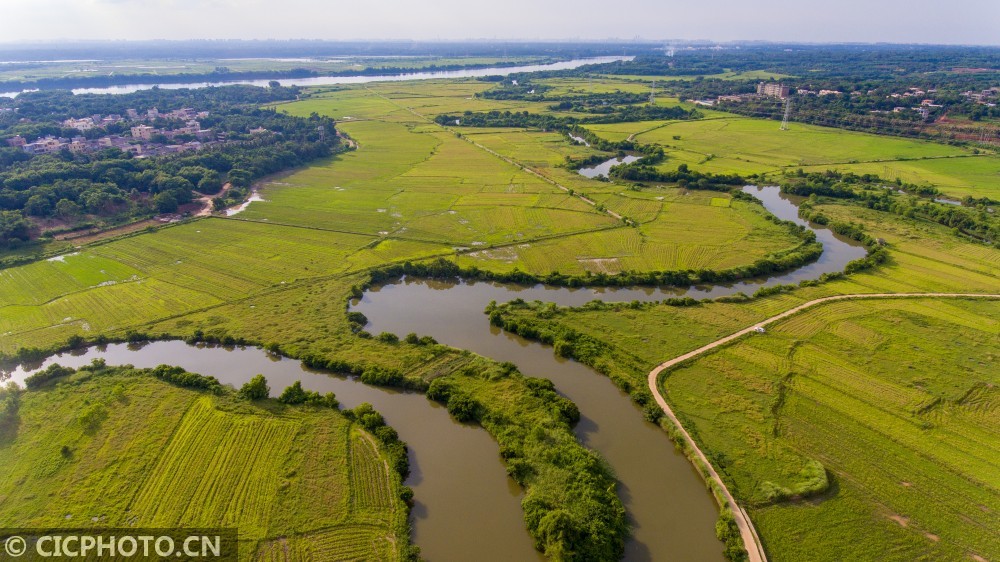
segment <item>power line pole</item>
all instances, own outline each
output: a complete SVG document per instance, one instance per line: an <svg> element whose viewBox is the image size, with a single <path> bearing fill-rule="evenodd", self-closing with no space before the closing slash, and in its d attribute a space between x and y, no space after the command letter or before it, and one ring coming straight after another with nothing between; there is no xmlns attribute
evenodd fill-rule
<svg viewBox="0 0 1000 562"><path fill-rule="evenodd" d="M788 130L788 123L791 111L791 99L786 97L785 101L784 114L780 130L784 131Z"/></svg>

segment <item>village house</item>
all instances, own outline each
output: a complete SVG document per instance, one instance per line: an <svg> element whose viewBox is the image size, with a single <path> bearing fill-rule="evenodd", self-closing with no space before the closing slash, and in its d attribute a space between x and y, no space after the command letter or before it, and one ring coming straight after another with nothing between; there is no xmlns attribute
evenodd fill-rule
<svg viewBox="0 0 1000 562"><path fill-rule="evenodd" d="M22 146L22 150L27 153L35 155L40 154L48 154L60 151L63 148L69 146L65 139L58 139L52 136L48 136Z"/></svg>
<svg viewBox="0 0 1000 562"><path fill-rule="evenodd" d="M94 120L91 116L79 119L68 119L63 121L62 125L67 128L75 129L81 131L86 131L94 128L95 124Z"/></svg>
<svg viewBox="0 0 1000 562"><path fill-rule="evenodd" d="M131 133L133 138L139 140L151 140L152 136L158 131L155 128L147 125L139 125L131 128Z"/></svg>

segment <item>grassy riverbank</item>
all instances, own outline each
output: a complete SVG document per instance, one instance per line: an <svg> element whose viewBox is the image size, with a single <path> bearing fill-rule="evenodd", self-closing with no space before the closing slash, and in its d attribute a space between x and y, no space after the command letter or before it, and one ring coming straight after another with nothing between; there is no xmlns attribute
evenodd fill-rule
<svg viewBox="0 0 1000 562"><path fill-rule="evenodd" d="M741 503L748 506L771 560L827 559L906 560L996 556L998 545L987 530L996 526L994 510L1000 491L985 460L996 455L997 427L989 415L997 403L990 390L995 383L1000 305L994 301L917 299L844 302L819 306L669 372L660 387L667 400ZM927 291L994 292L1000 280L995 251L961 239L939 226L836 203L821 206L829 216L860 221L865 230L888 240L891 259L875 270L784 294L738 303L709 303L683 307L659 305L593 305L571 310L536 304L500 308L497 323L554 345L557 351L594 366L631 392L639 403L649 400L644 382L651 367L814 298L836 294Z"/></svg>

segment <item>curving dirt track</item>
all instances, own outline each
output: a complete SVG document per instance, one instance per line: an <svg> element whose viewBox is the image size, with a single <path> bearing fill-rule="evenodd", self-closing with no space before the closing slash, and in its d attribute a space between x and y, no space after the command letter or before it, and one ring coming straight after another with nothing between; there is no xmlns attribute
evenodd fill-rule
<svg viewBox="0 0 1000 562"><path fill-rule="evenodd" d="M660 392L658 383L659 375L670 368L753 332L768 325L818 305L840 300L887 298L977 298L1000 299L1000 294L958 293L876 293L866 294L839 295L821 298L807 302L687 353L660 364L648 374L648 385L656 401L695 455L706 467L708 477L717 484L728 507L732 511L748 553L750 562L767 562L767 557L760 539L746 511L740 507L710 462L682 425Z"/></svg>

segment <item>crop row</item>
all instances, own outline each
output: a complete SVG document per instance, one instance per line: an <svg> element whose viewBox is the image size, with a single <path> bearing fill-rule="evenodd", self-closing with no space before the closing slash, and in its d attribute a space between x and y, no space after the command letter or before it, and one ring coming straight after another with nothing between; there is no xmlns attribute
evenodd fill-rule
<svg viewBox="0 0 1000 562"><path fill-rule="evenodd" d="M257 416L236 416L215 410L207 397L195 402L183 419L152 472L137 494L132 510L146 525L201 525L238 526L243 536L261 536L265 533L278 485L278 472L296 431L296 423Z"/></svg>
<svg viewBox="0 0 1000 562"><path fill-rule="evenodd" d="M367 437L356 435L351 438L351 451L350 460L351 482L355 509L361 510L382 509L389 509L393 506L392 489L388 468L373 444Z"/></svg>

